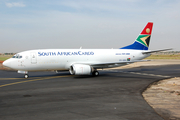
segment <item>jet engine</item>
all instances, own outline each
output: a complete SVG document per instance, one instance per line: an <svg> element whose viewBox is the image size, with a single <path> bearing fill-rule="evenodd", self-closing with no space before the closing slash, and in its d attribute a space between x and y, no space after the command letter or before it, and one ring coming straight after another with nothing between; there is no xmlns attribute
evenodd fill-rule
<svg viewBox="0 0 180 120"><path fill-rule="evenodd" d="M71 74L76 75L90 75L92 72L93 67L92 69L92 67L88 65L79 64L75 64L71 66L70 65L70 70L69 70Z"/></svg>

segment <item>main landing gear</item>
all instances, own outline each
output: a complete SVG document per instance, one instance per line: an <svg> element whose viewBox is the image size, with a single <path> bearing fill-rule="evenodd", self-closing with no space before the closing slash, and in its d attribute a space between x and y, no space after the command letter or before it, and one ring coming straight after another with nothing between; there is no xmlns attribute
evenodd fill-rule
<svg viewBox="0 0 180 120"><path fill-rule="evenodd" d="M94 76L98 76L99 74L100 73L96 70L92 72L93 77Z"/></svg>
<svg viewBox="0 0 180 120"><path fill-rule="evenodd" d="M28 78L29 77L27 73L26 75L25 73L24 78Z"/></svg>

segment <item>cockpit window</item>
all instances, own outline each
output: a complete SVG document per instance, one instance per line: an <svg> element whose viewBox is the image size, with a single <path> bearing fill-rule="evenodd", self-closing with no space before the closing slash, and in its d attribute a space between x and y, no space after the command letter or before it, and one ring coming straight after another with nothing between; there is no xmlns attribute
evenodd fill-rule
<svg viewBox="0 0 180 120"><path fill-rule="evenodd" d="M21 55L17 54L16 54L11 58L21 59L23 57Z"/></svg>

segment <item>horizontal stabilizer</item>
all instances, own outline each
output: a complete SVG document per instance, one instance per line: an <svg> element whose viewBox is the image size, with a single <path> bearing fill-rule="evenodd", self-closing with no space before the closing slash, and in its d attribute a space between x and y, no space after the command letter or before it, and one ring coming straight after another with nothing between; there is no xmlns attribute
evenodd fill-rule
<svg viewBox="0 0 180 120"><path fill-rule="evenodd" d="M153 50L143 51L142 54L147 54L156 52L165 51L172 50L172 48L168 49L164 49L158 50Z"/></svg>

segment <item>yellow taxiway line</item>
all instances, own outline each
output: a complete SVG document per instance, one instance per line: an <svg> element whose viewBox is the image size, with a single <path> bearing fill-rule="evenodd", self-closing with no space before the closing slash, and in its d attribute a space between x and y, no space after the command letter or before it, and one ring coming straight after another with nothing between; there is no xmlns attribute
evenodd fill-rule
<svg viewBox="0 0 180 120"><path fill-rule="evenodd" d="M49 79L54 78L68 77L70 76L71 75L67 76L62 76L48 77L47 78L45 77L37 79L34 79L22 81L10 83L2 85L0 85L0 87L3 87L12 85L24 83L36 81Z"/></svg>
<svg viewBox="0 0 180 120"><path fill-rule="evenodd" d="M15 80L26 79L24 78L0 78L0 82L2 80Z"/></svg>

